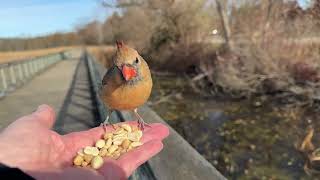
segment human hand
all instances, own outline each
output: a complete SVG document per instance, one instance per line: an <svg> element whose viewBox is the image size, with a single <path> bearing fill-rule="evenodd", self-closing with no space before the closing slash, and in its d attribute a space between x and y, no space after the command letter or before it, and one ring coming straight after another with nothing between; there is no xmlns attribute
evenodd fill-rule
<svg viewBox="0 0 320 180"><path fill-rule="evenodd" d="M37 179L69 179L73 178L80 179L127 179L137 167L145 162L160 151L163 147L162 140L169 135L168 128L161 124L151 124L144 132L142 139L143 145L121 156L118 160L106 159L104 164L100 169L96 171L86 168L78 168L72 167L72 160L76 155L78 150L86 146L91 145L102 136L104 132L103 128L99 127L80 132L76 132L61 136L50 129L54 123L55 117L54 109L46 105L41 105L35 113L25 116L10 124L0 135L0 162L11 167L17 167ZM113 131L112 126L107 126L107 131ZM127 122L125 123L136 124L136 122Z"/></svg>

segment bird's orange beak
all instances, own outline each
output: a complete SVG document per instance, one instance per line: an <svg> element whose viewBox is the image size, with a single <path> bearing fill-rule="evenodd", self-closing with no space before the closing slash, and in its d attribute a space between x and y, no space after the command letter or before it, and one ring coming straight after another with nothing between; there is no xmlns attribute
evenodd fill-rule
<svg viewBox="0 0 320 180"><path fill-rule="evenodd" d="M136 69L132 67L125 65L123 65L122 68L122 72L123 76L125 79L127 81L131 79L137 75Z"/></svg>

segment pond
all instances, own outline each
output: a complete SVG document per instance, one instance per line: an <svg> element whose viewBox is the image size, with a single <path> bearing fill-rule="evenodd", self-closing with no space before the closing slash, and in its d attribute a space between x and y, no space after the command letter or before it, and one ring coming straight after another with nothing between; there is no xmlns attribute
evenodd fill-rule
<svg viewBox="0 0 320 180"><path fill-rule="evenodd" d="M308 128L313 127L315 131L315 135L313 139L314 145L319 147L320 122L318 121L319 109L317 105L309 106L295 106L295 104L285 104L281 103L275 98L265 96L236 100L228 98L212 98L204 97L192 91L183 77L168 76L154 76L154 86L149 105L179 133L225 176L229 179L316 179L316 176L307 175L304 169L306 161L306 155L297 150L306 135Z"/></svg>

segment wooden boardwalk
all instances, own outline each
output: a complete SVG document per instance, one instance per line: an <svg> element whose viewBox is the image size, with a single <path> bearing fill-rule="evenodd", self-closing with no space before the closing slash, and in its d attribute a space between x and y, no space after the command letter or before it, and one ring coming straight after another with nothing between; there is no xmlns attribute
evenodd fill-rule
<svg viewBox="0 0 320 180"><path fill-rule="evenodd" d="M73 130L75 128L78 130L83 129L87 129L95 125L94 122L94 112L91 98L90 85L88 80L87 69L85 62L78 59L68 59L60 62L40 74L23 86L0 100L0 128L1 130L6 127L12 122L22 116L31 113L41 104L47 104L55 108L57 116L57 120L55 128L62 133ZM73 123L73 127L69 125Z"/></svg>

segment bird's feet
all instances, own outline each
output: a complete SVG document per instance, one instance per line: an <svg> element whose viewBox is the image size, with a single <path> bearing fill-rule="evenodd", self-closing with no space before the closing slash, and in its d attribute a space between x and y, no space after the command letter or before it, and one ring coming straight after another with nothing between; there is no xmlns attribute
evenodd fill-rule
<svg viewBox="0 0 320 180"><path fill-rule="evenodd" d="M138 128L143 131L144 130L146 126L151 127L147 122L146 124L143 120L139 120L138 118Z"/></svg>
<svg viewBox="0 0 320 180"><path fill-rule="evenodd" d="M141 117L137 111L137 108L136 110L135 108L134 113L138 120L138 128L143 131L147 125L148 126L151 127L150 125L145 122L144 121L142 117Z"/></svg>
<svg viewBox="0 0 320 180"><path fill-rule="evenodd" d="M106 131L107 127L106 129L107 126L105 122L104 122L100 124L100 127L103 127L104 131L105 133Z"/></svg>

